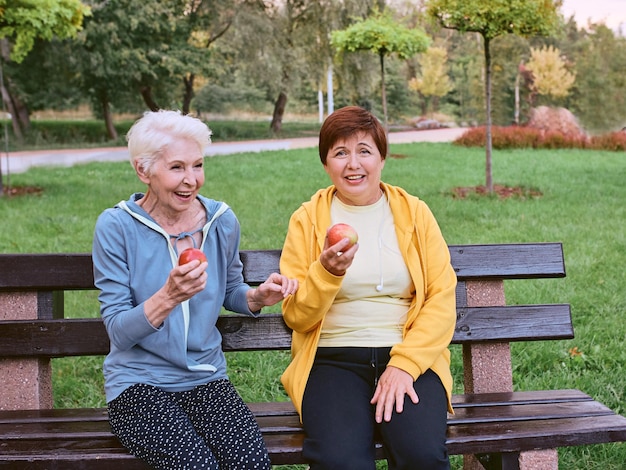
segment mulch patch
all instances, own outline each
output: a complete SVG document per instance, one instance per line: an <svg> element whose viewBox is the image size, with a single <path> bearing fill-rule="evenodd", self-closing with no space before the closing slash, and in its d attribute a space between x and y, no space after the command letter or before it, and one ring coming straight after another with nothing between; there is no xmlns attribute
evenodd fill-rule
<svg viewBox="0 0 626 470"><path fill-rule="evenodd" d="M13 186L9 187L4 187L4 192L3 194L10 197L28 195L39 195L43 192L43 188L35 186Z"/></svg>
<svg viewBox="0 0 626 470"><path fill-rule="evenodd" d="M541 197L543 195L540 191L519 186L510 187L508 186L497 184L493 184L493 194L502 199L506 199L516 197L521 199ZM454 198L464 199L472 195L483 196L491 196L485 185L478 185L480 186L464 187L458 187L452 189Z"/></svg>

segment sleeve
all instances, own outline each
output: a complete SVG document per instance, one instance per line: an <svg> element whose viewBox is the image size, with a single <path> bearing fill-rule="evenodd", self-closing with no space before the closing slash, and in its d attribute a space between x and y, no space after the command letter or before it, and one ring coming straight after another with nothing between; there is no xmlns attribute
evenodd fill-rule
<svg viewBox="0 0 626 470"><path fill-rule="evenodd" d="M331 306L340 287L343 277L334 275L327 271L319 261L319 249L312 225L309 219L305 217L302 210L297 210L290 219L288 229L280 260L280 269L282 274L288 277L298 279L299 287L295 294L286 298L282 305L283 316L286 324L296 332L305 333L318 326Z"/></svg>
<svg viewBox="0 0 626 470"><path fill-rule="evenodd" d="M219 238L223 243L223 247L226 259L226 291L223 305L225 309L233 312L247 314L256 316L259 312L251 312L246 298L246 292L251 288L248 284L244 283L243 272L243 264L241 260L239 251L240 237L240 225L238 220L233 211L230 209L220 217L220 221L218 229L219 233Z"/></svg>
<svg viewBox="0 0 626 470"><path fill-rule="evenodd" d="M158 330L153 327L144 315L143 303L135 304L131 290L131 285L133 273L129 267L127 259L126 235L120 223L112 214L111 209L101 214L96 224L92 252L95 285L99 291L99 297L101 314L111 342L114 347L121 350L130 349L142 339Z"/></svg>
<svg viewBox="0 0 626 470"><path fill-rule="evenodd" d="M421 203L417 218L418 235L416 247L422 267L424 281L423 298L420 302L419 290L421 286L416 286L416 298L412 306L416 310L408 313L409 322L406 326L403 341L392 348L389 365L397 367L410 373L415 379L431 367L441 356L448 347L453 336L456 322L456 275L451 264L448 246L432 213L425 204Z"/></svg>

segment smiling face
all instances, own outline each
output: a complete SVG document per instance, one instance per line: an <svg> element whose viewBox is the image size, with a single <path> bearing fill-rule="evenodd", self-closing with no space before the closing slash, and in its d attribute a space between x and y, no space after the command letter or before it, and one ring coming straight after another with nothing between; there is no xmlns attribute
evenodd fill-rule
<svg viewBox="0 0 626 470"><path fill-rule="evenodd" d="M337 197L343 202L350 205L369 205L377 201L381 195L380 185L382 172L385 162L372 136L364 132L357 132L351 136L340 140L331 145L326 156L324 167L334 185L337 189Z"/></svg>
<svg viewBox="0 0 626 470"><path fill-rule="evenodd" d="M174 216L190 208L204 183L205 179L203 164L204 160L202 152L197 143L191 140L179 139L173 141L166 146L162 154L154 163L148 172L144 171L140 165L136 163L136 170L140 180L148 185L149 189L142 204L156 208L160 213Z"/></svg>

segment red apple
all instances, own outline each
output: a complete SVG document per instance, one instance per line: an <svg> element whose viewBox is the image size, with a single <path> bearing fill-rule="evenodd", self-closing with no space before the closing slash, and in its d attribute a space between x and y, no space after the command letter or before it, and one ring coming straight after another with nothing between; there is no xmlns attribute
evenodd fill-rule
<svg viewBox="0 0 626 470"><path fill-rule="evenodd" d="M350 244L344 249L347 249L357 243L358 239L358 235L354 228L347 224L341 223L337 223L331 227L328 231L328 238L330 246L334 245L346 237L350 240Z"/></svg>
<svg viewBox="0 0 626 470"><path fill-rule="evenodd" d="M207 261L205 254L200 250L196 248L188 248L181 253L179 257L179 265L183 265L197 259L201 262Z"/></svg>

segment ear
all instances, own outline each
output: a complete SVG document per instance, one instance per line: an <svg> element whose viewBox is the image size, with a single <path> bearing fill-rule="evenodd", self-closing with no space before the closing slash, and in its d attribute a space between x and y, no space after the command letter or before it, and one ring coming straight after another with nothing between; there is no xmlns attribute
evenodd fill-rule
<svg viewBox="0 0 626 470"><path fill-rule="evenodd" d="M150 175L145 170L143 165L139 162L136 161L132 163L134 167L137 175L140 180L141 181L146 184L150 184Z"/></svg>

